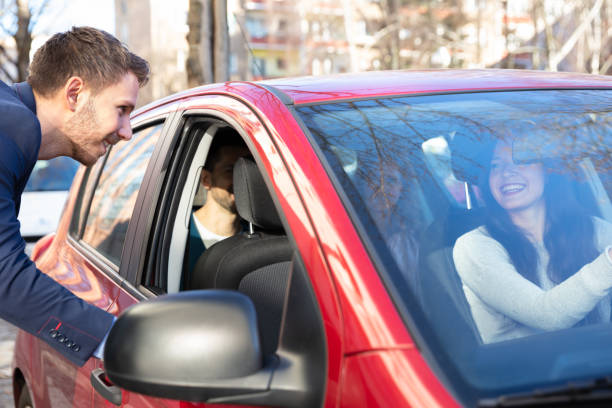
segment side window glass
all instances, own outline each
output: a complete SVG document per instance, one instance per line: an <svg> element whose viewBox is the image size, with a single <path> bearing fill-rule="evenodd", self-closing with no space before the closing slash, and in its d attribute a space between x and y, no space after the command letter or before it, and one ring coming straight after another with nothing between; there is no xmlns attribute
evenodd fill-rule
<svg viewBox="0 0 612 408"><path fill-rule="evenodd" d="M129 221L130 221L138 193L148 164L161 131L163 125L159 124L135 133L131 141L113 147L107 158L91 202L90 211L86 219L84 232L82 240L97 250L110 261L118 266Z"/></svg>
<svg viewBox="0 0 612 408"><path fill-rule="evenodd" d="M94 190L98 177L106 159L107 158L102 158L95 163L94 165L87 168L80 185L78 195L70 225L69 234L77 240L81 238L84 221L89 211L89 206L91 202L92 191Z"/></svg>

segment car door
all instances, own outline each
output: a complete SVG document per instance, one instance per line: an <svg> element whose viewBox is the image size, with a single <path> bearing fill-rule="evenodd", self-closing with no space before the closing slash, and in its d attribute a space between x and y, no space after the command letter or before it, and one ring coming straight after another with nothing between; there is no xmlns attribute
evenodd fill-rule
<svg viewBox="0 0 612 408"><path fill-rule="evenodd" d="M231 126L243 137L260 169L274 197L276 209L282 209L280 201L294 201L288 207L293 211L289 214L281 210L280 216L287 226L292 221L297 228L287 229L296 251L294 271L299 271L306 285L310 285L302 263L318 263L313 257L305 258L301 256L302 252L294 243L299 240L308 253L316 252L317 243L312 238L312 233L303 231L312 227L303 221L309 218L302 213L303 209L290 177L264 126L244 105L231 98L215 96L198 98L202 106L197 108L189 106L181 112L180 123L173 135L169 135L164 142L167 148L152 166L150 182L142 194L138 223L134 225L136 238L126 241L121 268L128 278L113 306L118 312L137 302L154 298L160 295L187 289L182 283L181 273L184 269L184 259L188 222L183 222L191 212L196 186L193 181L199 179L195 174L203 164L210 141L206 142L207 132L214 127ZM322 322L315 299L308 288L305 302L313 311L306 320L312 321L321 351L312 359L320 362L317 366L316 384L311 387L317 399L322 399L325 380L326 358ZM123 404L129 403L135 406L180 406L170 400L154 399L123 391ZM182 406L213 407L217 404L192 403L182 402ZM99 394L94 397L95 407L108 404ZM287 194L279 194L273 187L284 185ZM221 405L226 406L250 406L247 402L240 405ZM316 267L324 268L322 261ZM292 237L295 232L301 239Z"/></svg>
<svg viewBox="0 0 612 408"><path fill-rule="evenodd" d="M155 163L164 147L164 135L174 132L174 128L170 118L163 119L154 115L146 119L137 121L133 126L133 139L121 149L109 152L105 160L104 168L99 176L100 180L91 199L89 214L86 220L81 222L82 226L81 242L94 248L115 265L118 278L120 282L116 289L118 294L108 312L118 315L132 304L143 298L131 296L126 288L130 286L123 278L130 262L134 255L131 250L138 226L143 199L151 179L157 177ZM138 394L122 391L103 379L103 361L95 360L89 374L94 387L92 407L110 407L116 405L111 400L117 397L123 406L134 407L178 407L178 402L148 397Z"/></svg>
<svg viewBox="0 0 612 408"><path fill-rule="evenodd" d="M120 274L121 256L130 221L137 213L136 198L146 179L145 173L149 162L155 157L156 147L167 124L166 114L149 115L149 120L141 123L134 131L133 140L110 147L108 153L93 166L84 171L84 178L79 187L76 202L68 230L67 244L58 260L48 259L55 264L49 268L44 258L41 262L40 267L72 291L90 302L114 314L119 314L115 301L118 295L118 291L124 280ZM32 370L43 374L41 383L31 384L35 395L42 384L47 395L40 398L51 406L91 406L93 393L90 378L91 373L101 364L99 360L91 358L82 368L77 369L56 356L46 345L41 345L40 370Z"/></svg>

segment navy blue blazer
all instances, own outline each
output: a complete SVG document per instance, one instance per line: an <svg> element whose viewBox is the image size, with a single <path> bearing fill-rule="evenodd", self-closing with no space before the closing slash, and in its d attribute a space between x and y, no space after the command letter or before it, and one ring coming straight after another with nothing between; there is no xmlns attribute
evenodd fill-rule
<svg viewBox="0 0 612 408"><path fill-rule="evenodd" d="M95 350L113 323L112 315L80 299L48 276L39 271L25 253L25 242L20 234L17 216L19 210L21 195L38 157L41 141L41 127L36 115L35 99L30 86L26 83L16 84L10 87L0 81L0 317L20 328L46 341L56 350L76 365L83 365Z"/></svg>

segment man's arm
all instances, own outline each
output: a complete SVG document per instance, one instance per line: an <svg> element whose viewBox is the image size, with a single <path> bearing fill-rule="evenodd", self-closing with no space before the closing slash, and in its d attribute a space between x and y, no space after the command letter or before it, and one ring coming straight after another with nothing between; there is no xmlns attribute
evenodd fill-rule
<svg viewBox="0 0 612 408"><path fill-rule="evenodd" d="M24 158L20 150L11 139L0 134L0 222L0 317L22 329L44 340L73 363L80 366L84 364L105 336L112 325L113 319L112 315L82 300L46 275L40 272L25 253L25 243L20 234L13 196L19 176L19 170L23 168Z"/></svg>

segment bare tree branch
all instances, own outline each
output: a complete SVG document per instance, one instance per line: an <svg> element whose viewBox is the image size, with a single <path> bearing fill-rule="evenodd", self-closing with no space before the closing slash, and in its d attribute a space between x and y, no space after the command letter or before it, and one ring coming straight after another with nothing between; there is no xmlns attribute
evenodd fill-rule
<svg viewBox="0 0 612 408"><path fill-rule="evenodd" d="M599 12L603 4L603 0L597 0L585 19L583 20L558 52L554 53L549 60L549 70L556 71L559 64L569 53L574 47L579 38L585 31Z"/></svg>

